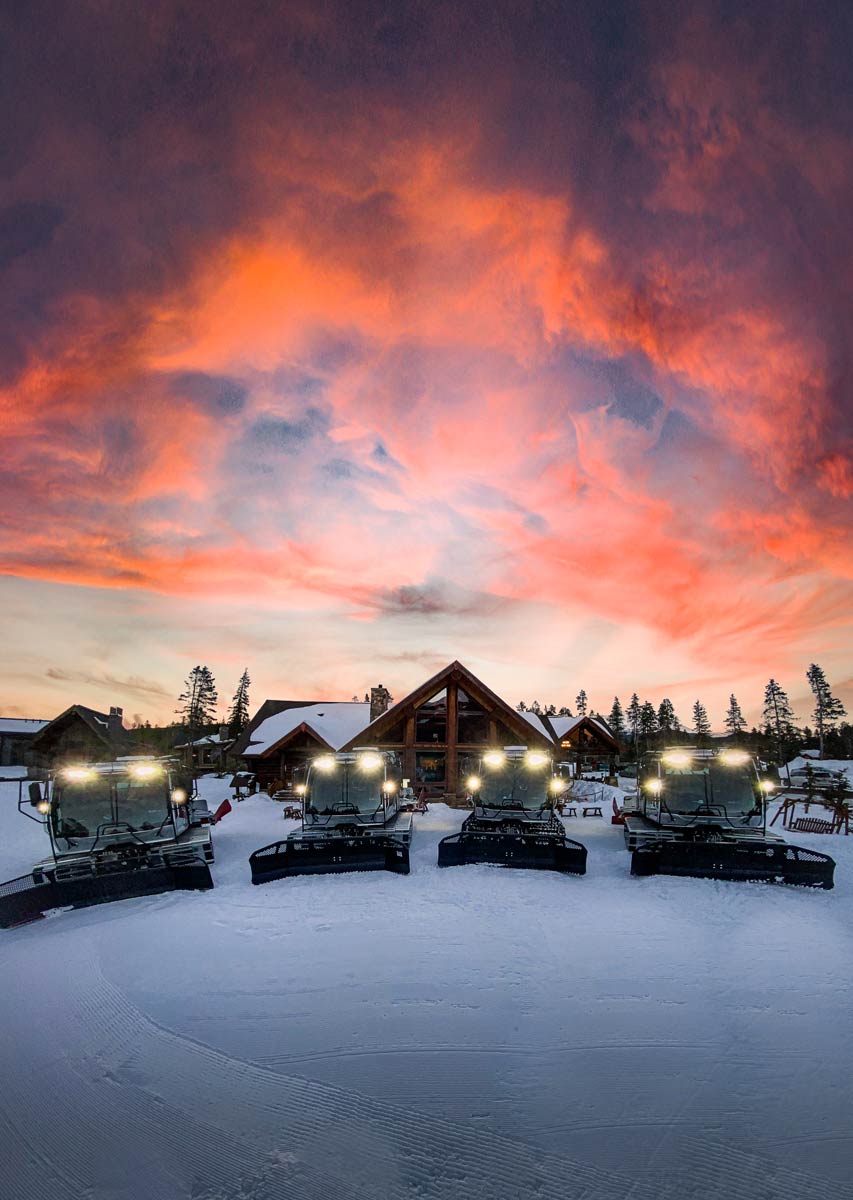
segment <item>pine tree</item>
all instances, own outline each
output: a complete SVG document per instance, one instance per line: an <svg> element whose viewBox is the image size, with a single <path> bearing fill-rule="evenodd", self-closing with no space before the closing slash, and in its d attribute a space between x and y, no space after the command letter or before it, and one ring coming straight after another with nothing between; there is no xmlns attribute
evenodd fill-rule
<svg viewBox="0 0 853 1200"><path fill-rule="evenodd" d="M700 744L711 734L711 727L705 706L697 699L693 707L693 719L695 735Z"/></svg>
<svg viewBox="0 0 853 1200"><path fill-rule="evenodd" d="M659 731L663 739L667 738L673 733L679 730L680 724L676 715L673 704L668 698L664 698L661 702L657 714L657 719Z"/></svg>
<svg viewBox="0 0 853 1200"><path fill-rule="evenodd" d="M557 714L556 706L550 703L544 711L544 715L549 717Z"/></svg>
<svg viewBox="0 0 853 1200"><path fill-rule="evenodd" d="M608 719L608 723L616 738L620 740L624 738L626 730L624 714L618 696L614 696L613 702Z"/></svg>
<svg viewBox="0 0 853 1200"><path fill-rule="evenodd" d="M248 724L249 718L249 687L251 682L247 667L241 676L232 701L232 705L228 715L229 734L231 738L236 738Z"/></svg>
<svg viewBox="0 0 853 1200"><path fill-rule="evenodd" d="M743 731L747 725L735 695L730 695L729 705L724 722L725 726L733 736L738 737Z"/></svg>
<svg viewBox="0 0 853 1200"><path fill-rule="evenodd" d="M527 711L527 706L523 700L518 703L516 707L516 711L523 712Z"/></svg>
<svg viewBox="0 0 853 1200"><path fill-rule="evenodd" d="M535 715L541 715L542 709L540 704L538 700L534 700L530 706L529 711Z"/></svg>
<svg viewBox="0 0 853 1200"><path fill-rule="evenodd" d="M558 716L571 718L573 714L572 713L569 707L564 705L559 710L557 714Z"/></svg>
<svg viewBox="0 0 853 1200"><path fill-rule="evenodd" d="M190 728L191 733L213 723L218 700L218 696L213 675L209 667L197 665L188 675L184 690L178 698L179 707L175 710L182 718L182 723Z"/></svg>
<svg viewBox="0 0 853 1200"><path fill-rule="evenodd" d="M642 704L640 709L639 720L639 730L645 742L646 747L648 750L650 739L654 736L657 731L658 727L657 715L654 707L651 702L647 701Z"/></svg>
<svg viewBox="0 0 853 1200"><path fill-rule="evenodd" d="M583 717L587 715L588 703L588 699L585 690L581 689L576 698L576 707L578 716Z"/></svg>
<svg viewBox="0 0 853 1200"><path fill-rule="evenodd" d="M636 691L632 696L627 711L627 715L636 754L639 734L641 706Z"/></svg>
<svg viewBox="0 0 853 1200"><path fill-rule="evenodd" d="M775 742L777 763L781 764L788 756L784 751L785 744L791 742L795 735L794 716L787 694L775 680L771 678L765 688L764 706L763 711L766 735Z"/></svg>
<svg viewBox="0 0 853 1200"><path fill-rule="evenodd" d="M823 671L817 664L811 663L807 673L807 678L815 699L815 706L813 712L820 749L820 757L825 758L825 734L836 727L842 717L846 716L846 710L838 699L833 696Z"/></svg>

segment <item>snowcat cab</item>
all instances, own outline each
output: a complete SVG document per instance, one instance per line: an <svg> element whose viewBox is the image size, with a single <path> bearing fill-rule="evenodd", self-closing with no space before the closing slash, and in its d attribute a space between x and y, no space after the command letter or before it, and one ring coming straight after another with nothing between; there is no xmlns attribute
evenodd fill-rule
<svg viewBox="0 0 853 1200"><path fill-rule="evenodd" d="M475 810L464 822L459 833L446 837L439 843L438 866L488 863L511 867L549 869L574 874L585 874L587 853L585 846L566 838L564 827L554 813L554 801L568 786L562 776L555 774L552 760L547 753L521 746L489 750L480 758L479 773L466 781Z"/></svg>
<svg viewBox="0 0 853 1200"><path fill-rule="evenodd" d="M832 888L835 862L825 854L792 845L766 830L766 802L774 784L761 780L755 760L745 751L734 749L713 750L679 747L645 754L640 764L637 794L626 799L623 812L626 846L632 853L631 873L635 875L665 874L736 880L762 880Z"/></svg>
<svg viewBox="0 0 853 1200"><path fill-rule="evenodd" d="M51 855L35 865L30 875L0 884L0 928L34 919L50 909L62 907L83 907L112 900L176 890L204 890L214 887L208 863L214 860L207 809L192 798L191 783L172 763L148 759L63 767L51 773L46 781L20 781L18 810L45 826L51 842Z"/></svg>
<svg viewBox="0 0 853 1200"><path fill-rule="evenodd" d="M398 754L370 748L359 748L352 751L321 755L310 763L305 784L298 785L303 797L302 830L254 852L249 858L253 884L260 884L291 875L376 870L385 870L402 874L409 874L409 845L412 834L412 813L401 809L400 798L402 775Z"/></svg>

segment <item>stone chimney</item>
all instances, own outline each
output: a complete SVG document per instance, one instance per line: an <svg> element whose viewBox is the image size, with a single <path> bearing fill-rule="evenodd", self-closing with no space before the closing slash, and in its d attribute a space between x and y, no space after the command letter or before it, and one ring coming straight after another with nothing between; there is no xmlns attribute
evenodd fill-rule
<svg viewBox="0 0 853 1200"><path fill-rule="evenodd" d="M372 687L370 693L370 721L372 722L387 711L392 701L392 697L389 691L380 683L376 687Z"/></svg>
<svg viewBox="0 0 853 1200"><path fill-rule="evenodd" d="M123 723L123 708L112 706L109 711L108 718L108 731L111 737L115 737L119 736L124 732Z"/></svg>
<svg viewBox="0 0 853 1200"><path fill-rule="evenodd" d="M219 738L220 742L225 742L229 740L228 729L228 725L220 725L219 730Z"/></svg>

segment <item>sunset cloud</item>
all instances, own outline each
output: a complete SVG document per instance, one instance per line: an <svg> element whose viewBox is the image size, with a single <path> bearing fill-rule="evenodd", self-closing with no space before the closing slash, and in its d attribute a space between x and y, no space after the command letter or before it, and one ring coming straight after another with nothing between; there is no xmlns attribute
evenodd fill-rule
<svg viewBox="0 0 853 1200"><path fill-rule="evenodd" d="M287 15L162 3L136 13L69 7L58 12L32 78L39 14L21 35L8 82L23 114L0 195L2 500L0 507L0 572L15 578L146 595L174 605L174 627L158 635L186 646L179 599L229 615L228 627L268 622L281 612L316 659L319 683L361 670L366 643L414 685L421 659L490 655L467 623L475 615L509 644L494 654L521 695L531 670L551 679L554 628L642 629L641 662L617 660L618 635L602 635L602 693L664 685L669 667L721 682L799 671L804 654L850 670L843 653L853 595L848 316L853 308L848 66L834 42L793 7L783 6L770 36L758 9L743 8L736 37L711 4L684 16L662 40L654 4L604 20L595 4L536 21L515 7L450 9L289 6ZM285 663L271 687L302 687ZM82 673L120 679L94 660Z"/></svg>

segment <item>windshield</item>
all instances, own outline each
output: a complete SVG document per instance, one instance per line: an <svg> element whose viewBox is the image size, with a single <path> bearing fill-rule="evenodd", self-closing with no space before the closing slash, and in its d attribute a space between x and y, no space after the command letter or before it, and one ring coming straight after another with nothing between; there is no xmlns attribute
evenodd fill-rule
<svg viewBox="0 0 853 1200"><path fill-rule="evenodd" d="M372 814L382 805L381 786L384 778L382 770L367 773L355 764L336 763L332 769L325 772L313 767L309 774L307 808L319 814L343 813L356 811L362 814Z"/></svg>
<svg viewBox="0 0 853 1200"><path fill-rule="evenodd" d="M118 822L129 825L132 830L139 831L158 830L170 816L169 792L167 784L163 777L153 780L118 779L116 783L116 809Z"/></svg>
<svg viewBox="0 0 853 1200"><path fill-rule="evenodd" d="M96 776L91 779L65 782L55 788L52 814L55 836L63 838L95 837L100 827L118 824L129 827L134 832L159 831L168 820L170 813L168 785L165 777L152 780L137 780L119 777L113 783L108 776Z"/></svg>
<svg viewBox="0 0 853 1200"><path fill-rule="evenodd" d="M749 813L755 810L757 802L754 787L755 780L748 766L736 767L708 763L682 768L664 766L664 783L661 798L667 809L675 813L694 813L701 809L708 808L725 811L728 815Z"/></svg>
<svg viewBox="0 0 853 1200"><path fill-rule="evenodd" d="M548 799L547 790L548 782L551 777L550 762L545 762L539 767L530 767L522 760L508 760L501 767L491 768L484 764L479 795L481 804L490 807L519 807L527 809L540 809L546 806Z"/></svg>
<svg viewBox="0 0 853 1200"><path fill-rule="evenodd" d="M113 822L112 804L109 780L103 776L84 781L65 782L61 787L57 785L54 790L54 801L52 816L56 836L65 838L95 836L99 826Z"/></svg>

